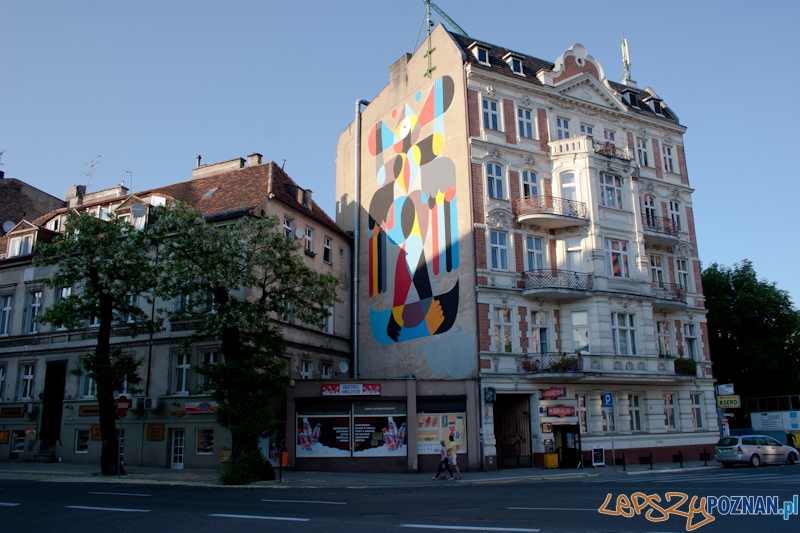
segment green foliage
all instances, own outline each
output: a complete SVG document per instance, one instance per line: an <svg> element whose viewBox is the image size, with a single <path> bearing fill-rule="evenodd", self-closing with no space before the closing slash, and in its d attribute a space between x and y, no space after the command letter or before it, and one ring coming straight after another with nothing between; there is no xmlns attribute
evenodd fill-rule
<svg viewBox="0 0 800 533"><path fill-rule="evenodd" d="M748 397L796 394L800 389L800 347L796 340L800 327L800 312L794 309L788 293L777 288L776 284L763 279L759 280L750 261L745 260L730 268L714 263L703 271L702 280L708 313L709 341L715 376L720 383L734 383L737 394Z"/></svg>
<svg viewBox="0 0 800 533"><path fill-rule="evenodd" d="M675 370L676 374L680 375L693 376L697 376L697 363L695 360L686 358L679 358L674 360Z"/></svg>
<svg viewBox="0 0 800 533"><path fill-rule="evenodd" d="M265 480L275 480L274 470L271 465L262 454L260 449L256 448L255 450L250 450L246 452L239 458L227 463L220 476L222 483L226 485L242 485Z"/></svg>
<svg viewBox="0 0 800 533"><path fill-rule="evenodd" d="M559 359L555 361L550 364L548 370L555 372L568 372L578 368L580 362L579 357L574 355L572 356L563 356Z"/></svg>

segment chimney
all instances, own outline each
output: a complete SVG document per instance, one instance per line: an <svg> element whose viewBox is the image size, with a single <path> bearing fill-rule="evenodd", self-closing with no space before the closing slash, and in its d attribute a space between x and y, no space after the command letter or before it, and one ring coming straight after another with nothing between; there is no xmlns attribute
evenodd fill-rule
<svg viewBox="0 0 800 533"><path fill-rule="evenodd" d="M245 160L242 158L234 158L234 159L212 164L204 165L192 169L192 178L195 179L237 170L245 167Z"/></svg>
<svg viewBox="0 0 800 533"><path fill-rule="evenodd" d="M65 199L68 203L70 208L82 204L82 199L86 192L86 186L82 185L76 185L67 189Z"/></svg>
<svg viewBox="0 0 800 533"><path fill-rule="evenodd" d="M2 171L0 171L0 179L4 179L4 172Z"/></svg>
<svg viewBox="0 0 800 533"><path fill-rule="evenodd" d="M261 165L262 163L262 154L256 153L252 153L254 154L249 155L247 159L247 163L248 167L252 167L254 166Z"/></svg>
<svg viewBox="0 0 800 533"><path fill-rule="evenodd" d="M303 204L310 209L311 209L312 203L312 190L308 189L305 192L305 196Z"/></svg>

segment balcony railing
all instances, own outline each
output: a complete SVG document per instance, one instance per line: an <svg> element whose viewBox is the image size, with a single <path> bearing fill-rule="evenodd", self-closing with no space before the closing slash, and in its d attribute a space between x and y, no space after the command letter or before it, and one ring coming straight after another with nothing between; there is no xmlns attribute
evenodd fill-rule
<svg viewBox="0 0 800 533"><path fill-rule="evenodd" d="M627 149L623 149L617 148L615 144L611 142L605 142L593 140L592 141L593 148L595 153L617 158L629 161L631 158L628 153Z"/></svg>
<svg viewBox="0 0 800 533"><path fill-rule="evenodd" d="M521 197L516 200L516 215L521 216L541 214L556 215L585 220L587 219L587 209L585 203L573 200L543 195Z"/></svg>
<svg viewBox="0 0 800 533"><path fill-rule="evenodd" d="M686 297L686 291L681 285L677 284L657 282L653 282L651 286L651 293L654 297L663 299L679 301L685 301Z"/></svg>
<svg viewBox="0 0 800 533"><path fill-rule="evenodd" d="M551 353L530 354L526 354L522 361L521 368L523 372L528 374L548 372L581 372L583 369L583 358L577 354L556 353L550 352Z"/></svg>
<svg viewBox="0 0 800 533"><path fill-rule="evenodd" d="M542 269L540 270L532 270L524 272L523 277L525 284L525 289L552 288L558 288L578 290L593 290L593 278L591 274L563 270L549 269Z"/></svg>
<svg viewBox="0 0 800 533"><path fill-rule="evenodd" d="M642 219L644 230L656 233L678 237L678 229L674 223L670 219L666 218L647 215L642 215Z"/></svg>

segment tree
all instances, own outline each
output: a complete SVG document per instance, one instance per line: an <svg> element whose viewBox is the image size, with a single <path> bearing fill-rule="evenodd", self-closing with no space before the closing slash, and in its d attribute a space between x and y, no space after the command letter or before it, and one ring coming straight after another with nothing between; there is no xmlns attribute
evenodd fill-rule
<svg viewBox="0 0 800 533"><path fill-rule="evenodd" d="M70 288L70 294L59 299L39 316L39 321L69 328L84 327L88 319L98 320L97 341L94 351L85 355L82 361L82 368L73 370L73 374L84 374L95 381L102 439L101 470L103 475L124 474L124 468L117 464L118 445L116 431L117 412L114 397L115 391L122 390L124 382L133 387L141 381L138 371L141 361L122 357L119 351L111 346L112 327L115 323L124 325L124 335L131 337L160 330L161 321L148 315L138 304L141 297L152 304L150 294L158 278L149 252L150 246L143 232L138 232L126 221L115 218L104 220L85 212L80 213L72 211L67 214L63 234L58 235L52 243L39 243L34 261L37 266L52 266L56 269L46 281L48 286L59 289Z"/></svg>
<svg viewBox="0 0 800 533"><path fill-rule="evenodd" d="M244 216L231 223L207 221L200 210L181 203L173 203L159 211L154 228L159 244L159 256L163 270L159 291L163 298L179 298L186 304L173 314L173 319L194 321L194 334L184 342L184 348L201 338L215 338L221 343L219 364L201 366L195 370L205 376L205 388L218 404L217 420L232 433L232 462L222 479L231 482L244 482L275 477L271 467L260 452L257 441L275 430L275 416L270 404L284 393L287 379L281 328L275 324L274 318L291 314L298 320L311 325L321 325L328 314L327 307L339 300L335 291L339 280L331 274L320 274L306 266L293 241L276 230L277 218Z"/></svg>
<svg viewBox="0 0 800 533"><path fill-rule="evenodd" d="M715 376L720 383L734 383L737 394L745 397L772 396L800 393L800 346L796 341L800 326L800 312L794 309L788 293L764 279L759 280L750 261L744 260L730 268L713 263L702 272L702 280L708 313L709 340Z"/></svg>

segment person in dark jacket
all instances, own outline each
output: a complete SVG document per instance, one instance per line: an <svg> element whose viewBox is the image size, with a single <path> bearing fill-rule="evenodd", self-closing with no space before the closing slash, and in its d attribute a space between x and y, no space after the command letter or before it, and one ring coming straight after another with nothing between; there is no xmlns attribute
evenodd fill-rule
<svg viewBox="0 0 800 533"><path fill-rule="evenodd" d="M796 448L796 442L794 434L787 429L786 431L785 429L786 439L786 444L791 447Z"/></svg>

